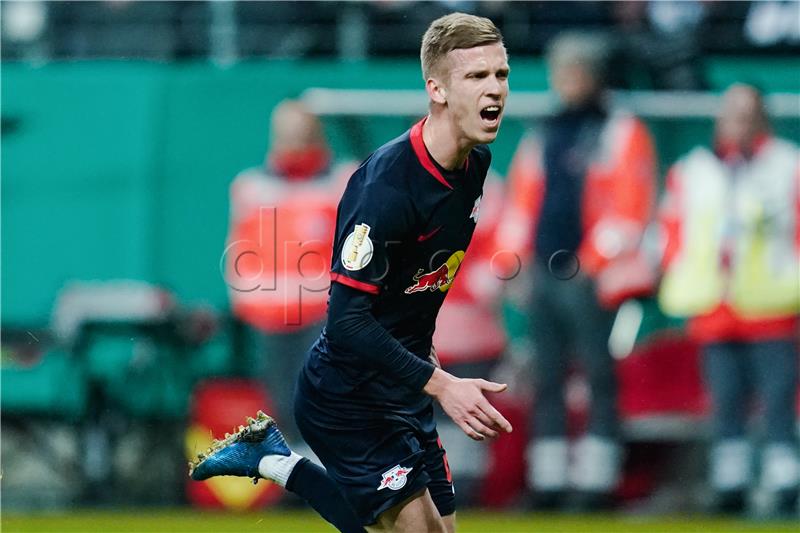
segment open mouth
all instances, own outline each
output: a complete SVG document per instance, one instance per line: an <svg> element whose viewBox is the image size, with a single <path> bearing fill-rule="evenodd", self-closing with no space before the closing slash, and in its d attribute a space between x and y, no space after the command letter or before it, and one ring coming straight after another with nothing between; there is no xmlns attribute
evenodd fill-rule
<svg viewBox="0 0 800 533"><path fill-rule="evenodd" d="M501 112L501 107L498 105L491 105L483 108L480 112L481 117L483 121L492 125L496 124L499 119Z"/></svg>

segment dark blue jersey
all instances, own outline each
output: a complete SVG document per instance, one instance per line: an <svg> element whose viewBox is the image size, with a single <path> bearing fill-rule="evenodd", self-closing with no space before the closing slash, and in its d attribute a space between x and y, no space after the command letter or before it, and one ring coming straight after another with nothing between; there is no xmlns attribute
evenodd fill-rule
<svg viewBox="0 0 800 533"><path fill-rule="evenodd" d="M353 173L339 205L331 271L332 283L327 325L308 357L303 376L321 400L340 409L356 408L403 414L419 413L430 405L430 398L421 391L434 369L428 361L437 314L462 262L477 221L483 185L491 160L489 149L481 145L472 150L463 168L453 172L443 170L427 152L422 139L423 119L403 135L377 150Z"/></svg>

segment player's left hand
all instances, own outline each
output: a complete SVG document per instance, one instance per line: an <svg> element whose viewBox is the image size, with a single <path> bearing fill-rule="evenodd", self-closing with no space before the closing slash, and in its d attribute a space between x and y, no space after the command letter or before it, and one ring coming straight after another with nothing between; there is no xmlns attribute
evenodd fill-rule
<svg viewBox="0 0 800 533"><path fill-rule="evenodd" d="M513 429L511 425L490 403L483 394L487 392L503 392L508 385L490 382L482 379L461 379L437 368L424 388L425 392L436 398L447 415L471 438L479 441L487 438L495 438L502 432L510 433Z"/></svg>

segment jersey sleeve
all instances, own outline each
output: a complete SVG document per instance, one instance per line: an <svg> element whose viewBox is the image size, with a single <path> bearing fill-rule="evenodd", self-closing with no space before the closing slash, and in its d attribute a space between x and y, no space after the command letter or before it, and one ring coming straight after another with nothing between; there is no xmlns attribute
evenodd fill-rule
<svg viewBox="0 0 800 533"><path fill-rule="evenodd" d="M379 294L394 262L398 260L400 248L412 232L414 216L413 207L408 194L384 183L363 184L362 176L355 174L341 200L339 207L331 270L331 280L371 294Z"/></svg>
<svg viewBox="0 0 800 533"><path fill-rule="evenodd" d="M334 284L331 288L329 304L329 317L326 327L326 332L330 346L340 353L346 353L356 357L365 363L366 367L377 368L382 372L390 375L399 383L415 391L422 391L436 368L431 363L420 358L408 350L383 327L374 317L371 312L376 297L361 291L354 290L343 284Z"/></svg>

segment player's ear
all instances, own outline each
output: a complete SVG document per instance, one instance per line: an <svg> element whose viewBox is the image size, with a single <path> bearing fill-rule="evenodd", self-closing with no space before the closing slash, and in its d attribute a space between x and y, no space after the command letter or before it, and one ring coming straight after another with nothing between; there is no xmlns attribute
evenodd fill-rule
<svg viewBox="0 0 800 533"><path fill-rule="evenodd" d="M438 104L442 104L442 105L446 103L446 89L437 79L433 78L429 78L426 82L426 91L431 101Z"/></svg>

